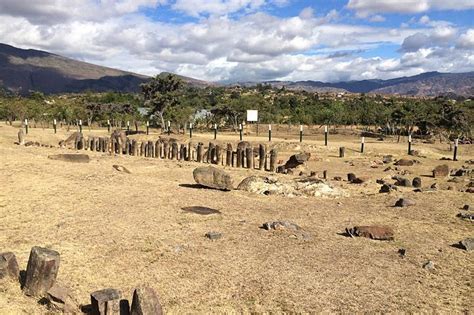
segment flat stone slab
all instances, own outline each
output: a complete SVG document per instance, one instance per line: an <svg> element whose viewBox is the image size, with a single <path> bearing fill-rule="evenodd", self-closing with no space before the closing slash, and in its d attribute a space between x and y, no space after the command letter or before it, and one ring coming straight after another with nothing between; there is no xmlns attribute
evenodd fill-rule
<svg viewBox="0 0 474 315"><path fill-rule="evenodd" d="M86 154L58 154L54 155L49 155L48 158L53 160L57 160L75 163L89 163L90 159L88 155Z"/></svg>
<svg viewBox="0 0 474 315"><path fill-rule="evenodd" d="M182 210L186 212L189 212L202 215L218 214L222 213L218 210L207 207L201 206L191 206L189 207L183 207Z"/></svg>

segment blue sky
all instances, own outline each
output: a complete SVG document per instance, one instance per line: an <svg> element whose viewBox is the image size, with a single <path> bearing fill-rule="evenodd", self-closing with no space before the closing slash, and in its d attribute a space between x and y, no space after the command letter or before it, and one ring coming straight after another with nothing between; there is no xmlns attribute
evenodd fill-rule
<svg viewBox="0 0 474 315"><path fill-rule="evenodd" d="M418 74L426 71L459 72L474 71L474 0L330 0L326 1L292 0L1 0L0 5L0 42L26 48L35 48L102 65L150 75L168 71L209 81L315 80L331 81L370 79L384 79Z"/></svg>

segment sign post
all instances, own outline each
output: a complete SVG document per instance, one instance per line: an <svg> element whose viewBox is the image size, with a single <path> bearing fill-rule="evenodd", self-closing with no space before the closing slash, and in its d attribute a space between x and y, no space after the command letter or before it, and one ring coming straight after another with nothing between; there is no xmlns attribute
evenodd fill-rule
<svg viewBox="0 0 474 315"><path fill-rule="evenodd" d="M24 121L26 134L28 134L28 119L24 118L26 119Z"/></svg>
<svg viewBox="0 0 474 315"><path fill-rule="evenodd" d="M56 135L57 131L57 123L56 119L53 119L53 126L54 132Z"/></svg>
<svg viewBox="0 0 474 315"><path fill-rule="evenodd" d="M268 126L268 137L270 143L272 140L272 127L270 123Z"/></svg>
<svg viewBox="0 0 474 315"><path fill-rule="evenodd" d="M325 134L325 146L329 145L328 144L328 126L326 125L324 130Z"/></svg>
<svg viewBox="0 0 474 315"><path fill-rule="evenodd" d="M412 137L410 133L408 136L408 155L411 155Z"/></svg>

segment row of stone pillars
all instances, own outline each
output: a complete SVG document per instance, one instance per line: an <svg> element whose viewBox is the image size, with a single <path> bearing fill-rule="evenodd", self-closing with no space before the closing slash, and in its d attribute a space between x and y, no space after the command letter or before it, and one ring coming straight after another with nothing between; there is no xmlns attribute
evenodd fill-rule
<svg viewBox="0 0 474 315"><path fill-rule="evenodd" d="M184 144L180 144L174 140L160 139L156 141L151 140L140 142L134 139L132 140L128 139L123 143L115 138L101 137L80 138L75 144L75 149L80 150L87 150L100 152L153 158L190 161L220 165L224 165L231 167L243 168L264 170L273 172L276 168L277 158L277 152L274 148L267 153L267 146L262 144L254 148L247 142L240 142L235 151L232 144L228 143L225 147L221 145L210 142L207 148L200 142L195 146L190 143Z"/></svg>

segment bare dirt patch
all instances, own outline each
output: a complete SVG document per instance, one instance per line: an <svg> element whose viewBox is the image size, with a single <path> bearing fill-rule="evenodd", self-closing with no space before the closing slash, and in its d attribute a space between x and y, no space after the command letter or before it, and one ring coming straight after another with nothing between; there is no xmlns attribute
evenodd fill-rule
<svg viewBox="0 0 474 315"><path fill-rule="evenodd" d="M320 176L326 170L331 185L348 193L337 198L302 197L289 198L279 195L261 195L238 190L224 191L195 187L192 169L203 164L86 152L91 158L89 164L69 163L48 159L49 155L76 152L57 148L15 146L18 130L2 124L0 128L0 176L2 183L0 194L0 250L15 252L21 269L25 270L31 246L43 246L59 251L61 258L58 280L71 288L73 294L80 303L89 304L91 292L110 287L121 290L130 300L133 288L146 284L159 292L165 313L298 312L464 312L473 310L472 287L473 253L451 246L474 234L472 223L456 217L463 205L474 204L472 194L460 191L469 184L469 177L463 176L460 182L448 182L449 178L433 178L430 173L436 165L448 163L452 168L460 168L465 160L474 158L473 146L460 146L459 162L439 161L442 156L451 156L447 144L413 144L426 158L414 157L422 163L407 167L382 164L383 155L392 154L394 159L407 158L405 143L366 141L365 155L358 153L358 138L347 136L330 138L330 147L324 147L320 138L303 145L296 143L280 144L279 159L285 161L289 155L305 150L310 151L312 158L306 167ZM22 294L16 282L5 282L0 285L0 313L9 314L23 313L36 314L46 313L47 309ZM421 177L423 188L438 183L438 191L415 193L413 187L401 187L390 193L378 193L380 186L375 180L383 179L392 183L391 177L404 171L407 178ZM360 237L352 238L343 235L346 227L384 224L393 229L395 240L383 242ZM308 239L292 237L291 232L261 230L262 224L273 221L294 222L312 237ZM51 130L31 129L26 139L54 145L66 137L62 130L55 136ZM225 168L234 178L234 184L251 175L269 175L265 172ZM186 212L181 209L197 205L220 210L220 214L202 215ZM368 177L361 185L345 180L350 172ZM415 206L401 208L393 206L400 197L416 201ZM208 231L222 232L223 238L211 240L205 236ZM130 173L119 172L112 167L117 164L134 171ZM338 146L346 146L346 158L338 158ZM234 134L219 135L221 141L237 138ZM434 270L421 267L428 261L434 262ZM209 142L213 135L195 135ZM264 141L264 138L247 137L248 141ZM285 179L299 176L274 175ZM93 131L95 135L105 135L104 131ZM331 180L341 176L342 181ZM405 249L403 257L398 252Z"/></svg>

